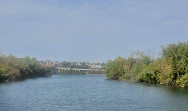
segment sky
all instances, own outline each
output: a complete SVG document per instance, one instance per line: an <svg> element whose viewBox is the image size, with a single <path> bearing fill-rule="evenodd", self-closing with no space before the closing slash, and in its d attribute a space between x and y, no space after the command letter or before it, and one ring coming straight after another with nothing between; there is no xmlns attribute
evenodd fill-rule
<svg viewBox="0 0 188 111"><path fill-rule="evenodd" d="M188 41L188 0L0 0L0 48L1 52L7 55L12 54L19 57L29 56L36 57L40 60L45 60L47 59L61 61L71 61L104 62L110 59L112 59L118 56L128 57L132 51L141 50L150 53L155 56L159 54L161 46L172 43L176 43L179 41L183 42Z"/></svg>

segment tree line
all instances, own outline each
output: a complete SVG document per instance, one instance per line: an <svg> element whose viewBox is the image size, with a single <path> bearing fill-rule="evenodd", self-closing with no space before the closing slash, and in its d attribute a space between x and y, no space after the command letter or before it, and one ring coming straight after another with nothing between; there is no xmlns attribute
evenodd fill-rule
<svg viewBox="0 0 188 111"><path fill-rule="evenodd" d="M0 56L0 82L10 81L19 80L23 79L36 77L41 76L46 76L50 75L50 67L43 67L40 62L36 58L32 58L28 56L27 56L23 58L19 58L12 55L6 56L2 54Z"/></svg>
<svg viewBox="0 0 188 111"><path fill-rule="evenodd" d="M59 62L61 63L54 65L57 67L71 68L85 69L89 69L90 68L87 64L86 62L80 62L79 64L75 62L62 61L64 62Z"/></svg>
<svg viewBox="0 0 188 111"><path fill-rule="evenodd" d="M106 65L105 72L107 77L111 79L122 80L126 80L134 82L142 82L155 84L172 85L176 85L182 87L188 87L188 42L178 42L180 43L172 44L168 44L167 46L163 47L161 52L161 56L157 58L154 58L140 51L135 52L131 54L128 58L118 57L114 60L109 60Z"/></svg>

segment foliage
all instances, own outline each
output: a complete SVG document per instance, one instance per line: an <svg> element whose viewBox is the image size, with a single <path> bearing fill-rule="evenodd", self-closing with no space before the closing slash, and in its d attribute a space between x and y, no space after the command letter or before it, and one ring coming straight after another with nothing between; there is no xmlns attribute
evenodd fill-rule
<svg viewBox="0 0 188 111"><path fill-rule="evenodd" d="M31 77L44 76L48 74L50 74L50 69L47 67L43 67L40 63L40 61L37 61L36 58L31 58L28 56L24 58L18 58L12 55L8 56L1 55L0 58L0 82L7 81L11 81L21 79L29 78Z"/></svg>
<svg viewBox="0 0 188 111"><path fill-rule="evenodd" d="M180 78L186 74L187 72L188 74L188 68L187 70L188 64L188 42L183 43L179 42L178 44L169 44L167 47L163 48L163 57L167 59L168 64L171 64L172 70L172 83L175 84L179 84Z"/></svg>
<svg viewBox="0 0 188 111"><path fill-rule="evenodd" d="M165 84L170 85L172 82L172 68L171 64L168 64L166 59L164 57L160 62L159 66L158 64L158 69L160 73L159 72L159 76L160 84Z"/></svg>
<svg viewBox="0 0 188 111"><path fill-rule="evenodd" d="M85 75L87 73L85 71L73 70L69 69L71 70L61 70L57 73L60 74L74 75Z"/></svg>
<svg viewBox="0 0 188 111"><path fill-rule="evenodd" d="M179 85L182 87L188 87L188 73L187 73L181 77L179 81Z"/></svg>
<svg viewBox="0 0 188 111"><path fill-rule="evenodd" d="M156 84L173 85L178 85L182 87L188 87L188 42L180 42L176 44L170 44L165 47L163 47L162 52L162 57L155 59L140 51L133 52L129 58L128 59L120 57L118 57L114 60L110 60L107 64L105 70L106 76L110 78L111 79L123 79L138 82L143 82Z"/></svg>
<svg viewBox="0 0 188 111"><path fill-rule="evenodd" d="M107 65L105 66L107 67L105 71L106 71L107 75L110 79L120 79L121 75L122 77L124 73L124 69L125 59L121 57L117 57L114 61L109 61Z"/></svg>
<svg viewBox="0 0 188 111"><path fill-rule="evenodd" d="M72 62L62 61L64 62L61 62L59 66L61 67L68 68L74 68L85 69L89 69L89 66L84 62L80 62L80 64L79 64Z"/></svg>

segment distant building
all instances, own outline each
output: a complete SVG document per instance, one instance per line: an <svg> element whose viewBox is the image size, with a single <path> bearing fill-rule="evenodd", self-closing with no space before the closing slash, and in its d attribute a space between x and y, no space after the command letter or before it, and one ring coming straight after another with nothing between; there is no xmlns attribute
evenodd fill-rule
<svg viewBox="0 0 188 111"><path fill-rule="evenodd" d="M43 66L52 67L56 64L55 63L48 60L46 60L44 64L43 65Z"/></svg>

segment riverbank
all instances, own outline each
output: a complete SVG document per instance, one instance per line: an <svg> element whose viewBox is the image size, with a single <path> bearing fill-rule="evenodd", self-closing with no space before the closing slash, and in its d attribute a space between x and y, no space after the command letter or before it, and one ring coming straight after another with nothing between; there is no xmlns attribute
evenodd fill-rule
<svg viewBox="0 0 188 111"><path fill-rule="evenodd" d="M7 82L21 80L29 78L40 77L45 76L49 76L51 75L51 71L50 67L45 67L41 65L40 61L39 61L35 58L30 58L29 56L22 58L18 58L12 55L8 56L0 55L0 82Z"/></svg>
<svg viewBox="0 0 188 111"><path fill-rule="evenodd" d="M170 44L163 48L162 51L162 56L158 58L154 58L143 52L139 51L132 53L128 58L118 57L114 60L109 60L106 66L105 72L107 77L110 79L121 80L127 80L137 82L141 82L153 84L172 85L182 87L188 87L188 42L183 43L180 42L176 44Z"/></svg>

